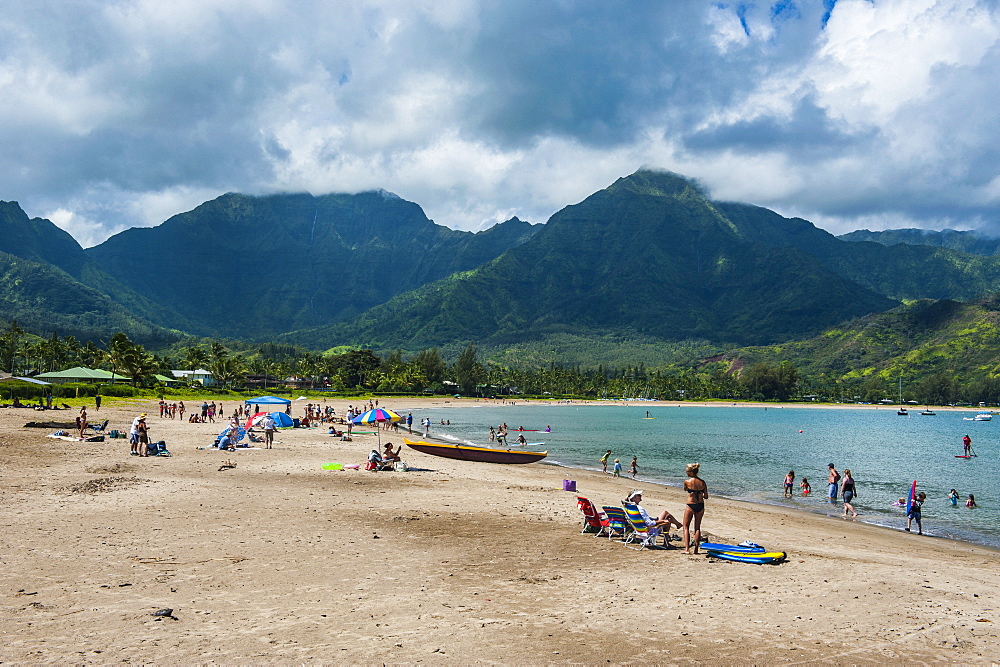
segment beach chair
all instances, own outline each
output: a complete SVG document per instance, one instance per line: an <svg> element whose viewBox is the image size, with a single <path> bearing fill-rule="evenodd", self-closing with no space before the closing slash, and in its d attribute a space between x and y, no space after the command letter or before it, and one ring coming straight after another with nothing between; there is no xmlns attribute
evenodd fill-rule
<svg viewBox="0 0 1000 667"><path fill-rule="evenodd" d="M622 506L631 527L633 531L626 537L625 544L628 545L639 540L640 543L638 547L629 547L639 550L653 546L655 546L655 541L660 532L659 528L651 528L647 526L638 508L635 504L625 502Z"/></svg>
<svg viewBox="0 0 1000 667"><path fill-rule="evenodd" d="M627 516L621 507L605 506L602 509L607 519L607 523L606 530L608 534L609 540L616 536L625 539L631 530L631 525Z"/></svg>
<svg viewBox="0 0 1000 667"><path fill-rule="evenodd" d="M578 496L577 501L578 507L584 515L584 519L582 533L587 533L593 528L597 529L595 536L603 534L607 526L608 522L597 510L591 501L587 498Z"/></svg>
<svg viewBox="0 0 1000 667"><path fill-rule="evenodd" d="M88 428L95 432L102 433L107 429L110 420L105 419L101 424L97 425L88 425Z"/></svg>

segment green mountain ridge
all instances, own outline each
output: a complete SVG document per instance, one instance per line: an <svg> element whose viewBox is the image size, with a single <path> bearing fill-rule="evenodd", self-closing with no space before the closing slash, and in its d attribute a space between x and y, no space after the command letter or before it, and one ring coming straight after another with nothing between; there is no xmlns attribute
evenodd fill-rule
<svg viewBox="0 0 1000 667"><path fill-rule="evenodd" d="M761 244L714 205L694 183L672 173L640 171L554 214L530 242L514 247L480 268L417 288L346 323L289 334L287 340L324 348L336 341L351 341L372 347L413 349L466 339L487 344L500 339L512 341L564 330L654 336L666 341L700 337L722 343L768 342L802 335L851 317L892 308L897 303L838 275L796 247Z"/></svg>
<svg viewBox="0 0 1000 667"><path fill-rule="evenodd" d="M852 242L869 241L887 245L921 245L946 248L972 254L990 256L1000 254L1000 239L985 235L977 231L960 231L949 229L938 231L910 228L879 231L857 230L837 236L839 239Z"/></svg>
<svg viewBox="0 0 1000 667"><path fill-rule="evenodd" d="M432 223L417 205L382 191L347 195L272 195L261 198L230 193L171 218L157 227L125 230L86 252L120 281L147 298L167 305L190 323L194 334L266 339L288 330L348 319L409 289L479 265L532 236L536 227L515 218L478 233L456 231ZM184 322L172 319L170 326L181 326Z"/></svg>
<svg viewBox="0 0 1000 667"><path fill-rule="evenodd" d="M84 285L62 270L49 264L28 260L0 251L0 320L10 321L16 320L23 329L39 334L56 331L63 336L72 335L81 340L106 340L115 331L129 331L136 341L156 345L168 344L180 338L179 332L171 332L134 316L129 310L98 290Z"/></svg>
<svg viewBox="0 0 1000 667"><path fill-rule="evenodd" d="M829 329L810 339L769 346L744 348L731 351L715 361L728 370L752 364L791 362L805 376L825 378L857 387L867 384L894 398L899 380L905 395L914 389L914 383L938 376L949 379L963 378L966 383L998 382L996 396L990 399L995 403L1000 397L1000 350L1000 293L963 303L949 300L921 300L908 303L886 312L867 316Z"/></svg>
<svg viewBox="0 0 1000 667"><path fill-rule="evenodd" d="M83 338L105 338L120 329L139 342L170 339L184 333L252 341L279 340L322 350L346 345L412 352L432 346L454 351L471 342L512 363L519 358L571 364L634 363L645 355L669 365L732 349L780 349L882 313L896 313L933 298L941 311L960 301L987 303L1000 288L1000 256L988 253L989 244L962 233L907 234L838 238L808 222L748 204L712 201L696 183L673 173L641 170L556 213L542 226L513 219L476 233L451 230L431 222L419 206L384 191L347 194L224 195L150 228L129 229L86 251L49 220L29 219L15 202L0 202L0 254L0 265L8 279L0 289L0 315L46 336L54 329ZM832 358L826 373L856 373L855 365ZM895 316L884 321L903 326L907 320Z"/></svg>

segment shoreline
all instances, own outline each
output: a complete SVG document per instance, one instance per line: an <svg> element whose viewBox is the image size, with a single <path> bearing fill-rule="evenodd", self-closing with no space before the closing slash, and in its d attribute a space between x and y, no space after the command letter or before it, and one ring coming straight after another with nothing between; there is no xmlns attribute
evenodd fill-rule
<svg viewBox="0 0 1000 667"><path fill-rule="evenodd" d="M840 499L835 505L820 502L815 509L783 503L778 500L757 499L718 494L716 497L753 506L771 507L809 517L840 518L836 512L832 513L825 508L833 507L842 510ZM691 402L684 403L662 402L659 407L776 408L782 407L811 409L832 407L830 404L783 404L755 403L727 404ZM937 527L938 534L933 530L923 536L988 549L1000 553L1000 545L992 544L961 536L961 532L947 529L941 534L942 529ZM906 533L903 529L906 520L904 515L898 516L898 526L886 523L893 518L869 514L885 522L875 522L864 518L856 519L858 523L891 533ZM632 479L624 474L620 480L641 485L680 489L681 483L651 477ZM598 468L551 461L540 461L538 465L601 475ZM584 405L590 406L601 405L625 407L622 403L595 402L552 403L542 401L530 403L533 406L570 407ZM441 404L421 406L437 409L474 407L468 404L458 405L445 401ZM886 406L842 404L836 404L843 408L879 409ZM496 407L504 405L499 401L475 401L475 407ZM426 440L442 444L457 444L453 441L437 437L433 431ZM945 413L951 410L981 410L962 408L942 408L940 412ZM412 438L425 439L415 428ZM642 401L639 405L648 405L657 403ZM628 407L637 407L636 402L629 402ZM519 401L514 401L517 406L528 405ZM493 445L486 443L477 445L487 447ZM818 494L811 497L817 499L822 498ZM797 492L796 498L802 499L801 494ZM889 406L895 412L895 407Z"/></svg>
<svg viewBox="0 0 1000 667"><path fill-rule="evenodd" d="M591 663L596 661L657 663L890 662L984 662L999 657L1000 581L994 549L949 540L929 539L860 523L712 496L705 517L705 538L733 544L746 539L790 554L785 564L766 566L722 562L669 549L633 551L615 540L583 534L575 494L560 489L568 470L595 505L613 505L636 486L646 491L645 505L651 512L684 507L682 490L579 469L539 464L504 466L447 460L403 448L412 472L323 471L325 461L362 462L378 436L361 436L344 443L315 428L280 432L274 450L215 451L199 448L222 427L161 420L150 409L156 401L115 402L99 412L120 430L139 410L153 414L151 439L166 439L173 458L129 458L127 439L75 445L46 438L46 430L20 428L40 413L0 408L0 562L5 572L0 594L6 618L0 660L15 662L255 662ZM173 609L171 618L151 615L163 607Z"/></svg>

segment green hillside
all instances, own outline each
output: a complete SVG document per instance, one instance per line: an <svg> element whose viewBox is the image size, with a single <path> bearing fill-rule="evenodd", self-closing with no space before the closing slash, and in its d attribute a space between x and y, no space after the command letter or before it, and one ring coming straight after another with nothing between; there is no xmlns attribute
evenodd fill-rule
<svg viewBox="0 0 1000 667"><path fill-rule="evenodd" d="M803 376L830 384L839 383L856 389L868 385L895 399L900 379L905 398L919 390L923 384L937 377L972 385L995 382L1000 373L1000 295L996 294L969 302L919 300L886 312L868 316L831 328L808 340L761 347L741 348L712 361L729 372L753 364L791 362Z"/></svg>
<svg viewBox="0 0 1000 667"><path fill-rule="evenodd" d="M56 331L63 336L72 335L81 340L96 340L107 339L116 331L126 331L137 341L153 345L170 343L179 337L179 333L165 330L135 316L106 295L73 279L70 275L52 265L29 261L0 251L0 321L16 320L24 330L43 335Z"/></svg>
<svg viewBox="0 0 1000 667"><path fill-rule="evenodd" d="M885 245L920 245L946 248L972 254L991 256L1000 254L1000 239L984 235L977 231L960 231L948 229L937 231L909 228L879 231L857 230L836 237L842 240L853 242L869 241Z"/></svg>
<svg viewBox="0 0 1000 667"><path fill-rule="evenodd" d="M486 345L517 342L559 332L596 337L611 333L673 341L695 338L720 343L772 342L807 335L844 319L892 308L896 303L843 277L798 248L762 243L742 230L689 181L673 174L643 171L621 180L581 202L558 211L529 242L516 247L480 268L418 288L345 323L291 334L287 339L311 346L326 347L348 342L375 347L412 349L469 340Z"/></svg>
<svg viewBox="0 0 1000 667"><path fill-rule="evenodd" d="M807 253L843 278L855 282L889 298L900 301L925 298L968 300L1000 289L1000 257L975 255L943 247L904 244L890 245L864 241L845 242L804 220L785 218L767 209L750 205L725 203L717 206L750 239L778 248L792 247Z"/></svg>
<svg viewBox="0 0 1000 667"><path fill-rule="evenodd" d="M166 306L164 325L186 328L193 333L265 340L288 330L348 319L405 291L489 261L508 248L529 239L537 228L516 218L477 234L452 230L432 223L417 205L385 192L368 192L355 195L324 195L293 194L262 197L228 194L172 218L157 227L125 230L86 252L112 276L150 300Z"/></svg>

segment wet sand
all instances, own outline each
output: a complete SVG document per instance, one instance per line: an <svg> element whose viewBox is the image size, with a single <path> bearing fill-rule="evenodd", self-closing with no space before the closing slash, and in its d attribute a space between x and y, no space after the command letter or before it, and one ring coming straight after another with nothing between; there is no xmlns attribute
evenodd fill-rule
<svg viewBox="0 0 1000 667"><path fill-rule="evenodd" d="M372 663L599 663L888 663L941 662L983 663L1000 659L997 551L774 507L709 498L704 527L710 540L733 543L747 539L790 554L787 562L773 567L721 562L671 549L635 551L605 538L582 534L575 494L561 491L566 476L597 504L619 504L634 482L541 464L502 466L445 460L403 448L410 472L323 471L326 462L363 463L377 436L340 442L321 429L280 431L275 449L226 452L204 449L222 427L159 419L153 400L107 404L97 415L124 430L139 411L150 412L151 438L167 440L173 458L131 458L127 440L73 444L45 437L47 430L20 428L30 420L71 420L74 412L0 409L0 661L23 663ZM684 497L679 489L643 484L646 508L681 513ZM451 406L472 407L475 402L404 399L399 408ZM382 441L402 442L400 434L383 434ZM168 607L173 617L151 615Z"/></svg>

